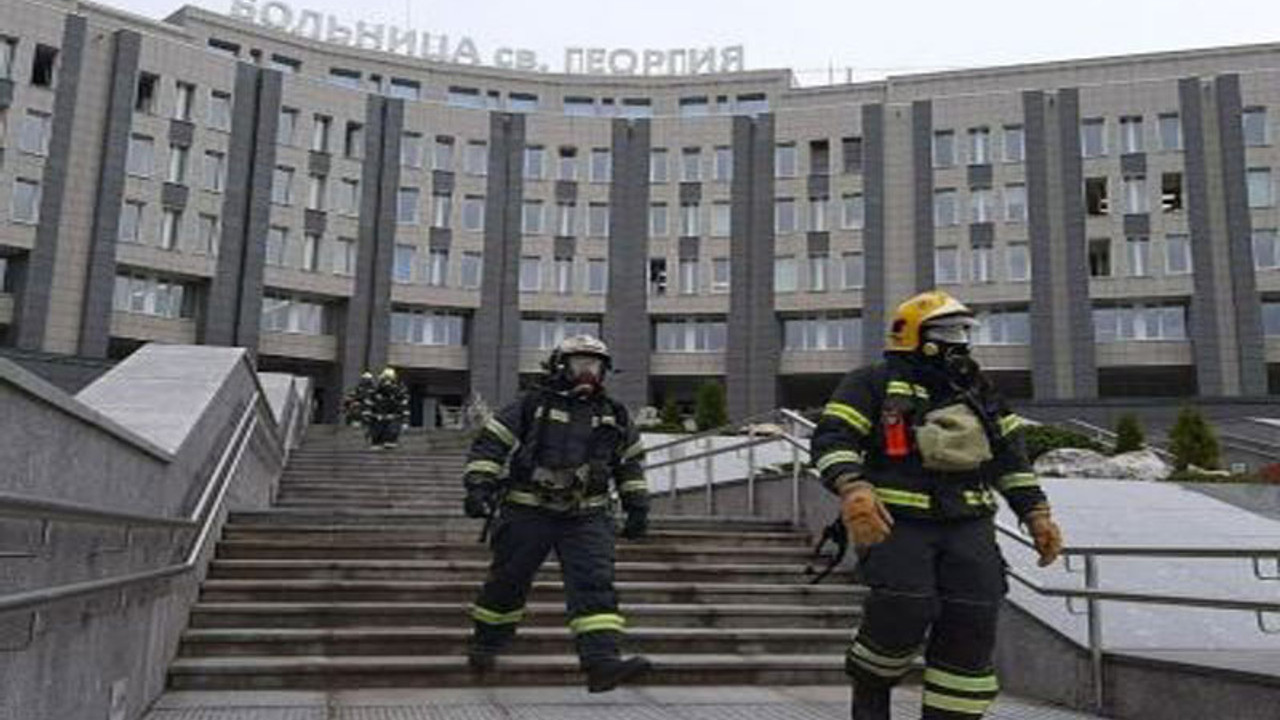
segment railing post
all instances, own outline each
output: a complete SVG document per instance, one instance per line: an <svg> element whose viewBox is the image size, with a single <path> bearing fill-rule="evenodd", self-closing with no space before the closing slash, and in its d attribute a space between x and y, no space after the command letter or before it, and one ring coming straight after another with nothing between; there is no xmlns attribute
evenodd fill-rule
<svg viewBox="0 0 1280 720"><path fill-rule="evenodd" d="M714 515L713 482L713 467L714 457L709 454L704 460L704 478L705 500L705 515L709 517ZM708 453L712 450L713 440L710 436L704 439L704 451Z"/></svg>
<svg viewBox="0 0 1280 720"><path fill-rule="evenodd" d="M756 431L753 423L748 430L748 438L750 443L748 447L748 468L747 485L746 489L747 493L747 516L755 516L755 480L756 468L755 433Z"/></svg>
<svg viewBox="0 0 1280 720"><path fill-rule="evenodd" d="M1099 713L1103 712L1105 699L1104 685L1103 648L1103 629L1100 611L1100 601L1090 596L1087 600L1088 635L1093 691L1094 710ZM1085 587L1090 590L1097 590L1099 583L1096 557L1092 554L1085 554Z"/></svg>
<svg viewBox="0 0 1280 720"><path fill-rule="evenodd" d="M799 527L799 507L800 501L799 494L801 468L800 461L800 449L793 443L791 444L792 454L791 510L791 523L793 528ZM793 441L798 438L798 423L791 419L790 424L791 430L790 434Z"/></svg>

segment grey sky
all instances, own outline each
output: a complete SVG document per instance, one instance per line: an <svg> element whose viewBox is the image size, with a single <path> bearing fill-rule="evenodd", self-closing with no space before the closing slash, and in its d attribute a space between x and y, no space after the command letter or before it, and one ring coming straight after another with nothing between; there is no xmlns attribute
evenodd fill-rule
<svg viewBox="0 0 1280 720"><path fill-rule="evenodd" d="M984 2L915 2L900 0L655 0L489 0L483 3L368 0L358 3L335 0L287 0L295 9L310 8L348 20L381 21L432 32L473 38L486 61L499 46L537 50L539 61L558 71L562 67L565 46L645 49L745 45L748 69L793 68L804 85L826 83L829 65L836 67L835 80L843 81L847 66L862 80L934 69L958 68L1274 41L1278 38L1270 21L1276 17L1274 4L1248 0L1217 0L1211 4L1154 0L1078 0L1047 2L1032 0L988 0ZM100 0L147 16L161 18L182 5L170 0ZM202 0L193 4L226 13L232 0Z"/></svg>

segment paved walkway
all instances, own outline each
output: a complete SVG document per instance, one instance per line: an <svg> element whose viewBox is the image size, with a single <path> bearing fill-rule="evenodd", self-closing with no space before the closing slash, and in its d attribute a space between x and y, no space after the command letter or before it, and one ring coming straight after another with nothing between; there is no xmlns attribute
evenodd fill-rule
<svg viewBox="0 0 1280 720"><path fill-rule="evenodd" d="M162 697L144 720L848 720L848 688L824 686L820 687L641 687L592 696L577 688L507 688L415 690L365 690L324 692L171 692ZM1095 716L1002 696L987 717L991 720L1098 720ZM894 720L919 719L919 688L904 688L895 692Z"/></svg>

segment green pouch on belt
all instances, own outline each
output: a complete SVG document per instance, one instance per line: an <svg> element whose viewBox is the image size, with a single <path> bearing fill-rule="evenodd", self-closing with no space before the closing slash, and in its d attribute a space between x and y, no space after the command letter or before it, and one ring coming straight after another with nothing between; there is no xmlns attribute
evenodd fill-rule
<svg viewBox="0 0 1280 720"><path fill-rule="evenodd" d="M962 472L976 470L980 465L993 457L986 431L981 421L968 405L957 403L933 410L924 416L924 422L915 429L917 445L925 468L945 472Z"/></svg>

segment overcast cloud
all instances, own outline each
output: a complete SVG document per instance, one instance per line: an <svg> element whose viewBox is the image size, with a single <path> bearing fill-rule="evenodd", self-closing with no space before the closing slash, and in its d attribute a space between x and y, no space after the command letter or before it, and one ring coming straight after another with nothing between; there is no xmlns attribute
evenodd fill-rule
<svg viewBox="0 0 1280 720"><path fill-rule="evenodd" d="M831 68L838 83L851 67L855 80L875 79L890 74L1275 41L1275 3L1239 0L1198 3L1151 0L1040 2L1033 0L996 0L985 2L933 2L846 0L642 0L637 2L568 0L489 0L485 2L406 2L402 0L285 0L296 9L313 9L351 22L360 19L473 39L486 60L500 47L528 48L555 71L562 69L565 47L652 49L744 45L748 69L791 68L805 85L826 83ZM181 5L167 0L101 0L152 18L162 18ZM232 0L203 0L195 4L224 14Z"/></svg>

